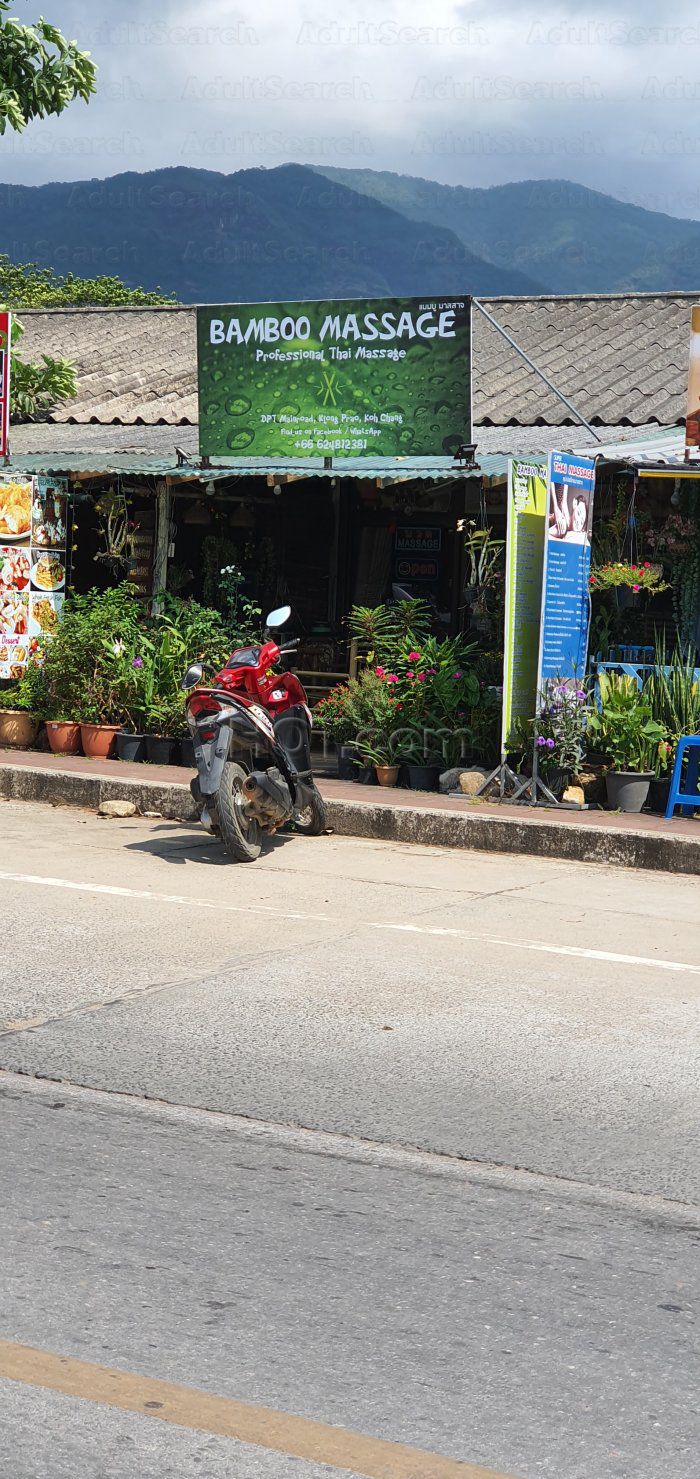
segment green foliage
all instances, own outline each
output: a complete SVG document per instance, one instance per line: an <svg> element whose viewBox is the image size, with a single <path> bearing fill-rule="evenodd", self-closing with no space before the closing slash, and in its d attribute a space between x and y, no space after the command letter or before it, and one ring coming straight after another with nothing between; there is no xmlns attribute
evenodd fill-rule
<svg viewBox="0 0 700 1479"><path fill-rule="evenodd" d="M11 419L16 422L30 421L75 395L77 386L74 368L69 360L42 355L39 363L24 362L13 350L11 380ZM13 324L13 343L20 327L14 319Z"/></svg>
<svg viewBox="0 0 700 1479"><path fill-rule="evenodd" d="M535 719L517 721L508 739L508 750L518 755L523 766L532 762L533 750L537 749L538 767L545 777L551 772L565 772L570 776L581 768L588 717L586 690L575 682L565 679L551 679L546 682L542 691L540 713Z"/></svg>
<svg viewBox="0 0 700 1479"><path fill-rule="evenodd" d="M610 757L614 769L638 772L652 771L665 761L667 734L665 727L654 718L651 704L639 691L633 678L610 672L600 672L598 679L601 709L591 708L588 717L588 730L594 737L600 749Z"/></svg>
<svg viewBox="0 0 700 1479"><path fill-rule="evenodd" d="M42 18L32 25L22 25L15 17L5 17L12 0L0 0L0 134L4 134L7 126L20 133L31 120L60 114L78 96L86 102L95 91L96 68L88 53L82 52L74 41L67 41L58 29Z"/></svg>
<svg viewBox="0 0 700 1479"><path fill-rule="evenodd" d="M161 614L181 636L184 646L185 667L199 661L215 672L224 665L234 646L239 645L233 638L220 612L197 602L193 599L182 599L165 592L161 598Z"/></svg>
<svg viewBox="0 0 700 1479"><path fill-rule="evenodd" d="M365 670L348 684L347 713L353 736L357 738L362 736L366 730L374 734L389 734L397 723L397 701L389 687L380 676L370 670Z"/></svg>
<svg viewBox="0 0 700 1479"><path fill-rule="evenodd" d="M0 254L0 302L12 310L39 308L96 306L103 307L136 306L155 306L174 302L174 296L138 288L127 287L118 277L100 274L94 278L82 278L70 272L64 275L58 274L51 268L30 263L20 264L12 263L6 254Z"/></svg>
<svg viewBox="0 0 700 1479"><path fill-rule="evenodd" d="M377 733L371 740L366 738L359 740L356 745L357 752L371 765L377 767L391 767L398 764L395 744L393 735L384 735Z"/></svg>
<svg viewBox="0 0 700 1479"><path fill-rule="evenodd" d="M676 647L669 665L664 638L657 638L654 671L650 673L644 685L644 699L650 706L653 718L663 727L669 740L674 746L681 735L694 735L700 733L700 684L695 677L695 660L693 652L683 653L680 647Z"/></svg>
<svg viewBox="0 0 700 1479"><path fill-rule="evenodd" d="M314 722L324 733L329 740L339 745L346 744L354 735L354 725L348 702L349 689L347 684L337 684L328 695L317 703L314 709Z"/></svg>
<svg viewBox="0 0 700 1479"><path fill-rule="evenodd" d="M393 603L385 603L373 608L354 605L347 619L347 624L352 637L357 641L359 654L371 665L377 663L389 664L396 654L411 636L418 640L426 636L430 629L430 611L426 602L419 597Z"/></svg>
<svg viewBox="0 0 700 1479"><path fill-rule="evenodd" d="M244 593L244 574L236 564L230 564L221 568L219 578L220 607L228 630L233 637L232 646L245 646L259 634L262 613L261 607Z"/></svg>
<svg viewBox="0 0 700 1479"><path fill-rule="evenodd" d="M133 657L137 652L144 621L143 609L132 586L125 583L103 592L93 590L84 595L73 595L66 600L61 619L51 640L46 645L42 671L45 697L44 718L121 724L127 717L134 686Z"/></svg>

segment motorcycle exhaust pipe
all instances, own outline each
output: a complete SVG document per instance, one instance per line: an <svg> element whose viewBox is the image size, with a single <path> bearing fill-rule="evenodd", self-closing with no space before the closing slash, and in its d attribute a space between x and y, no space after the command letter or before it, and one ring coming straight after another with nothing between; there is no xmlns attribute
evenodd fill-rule
<svg viewBox="0 0 700 1479"><path fill-rule="evenodd" d="M291 809L282 795L271 794L272 786L268 790L269 783L264 773L254 773L247 775L241 787L245 802L245 811L264 827L274 829L287 820Z"/></svg>

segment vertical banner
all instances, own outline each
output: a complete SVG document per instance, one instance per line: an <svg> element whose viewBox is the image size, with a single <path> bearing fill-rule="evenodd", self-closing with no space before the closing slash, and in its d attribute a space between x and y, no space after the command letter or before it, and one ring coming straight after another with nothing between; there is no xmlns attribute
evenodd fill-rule
<svg viewBox="0 0 700 1479"><path fill-rule="evenodd" d="M507 521L502 730L502 757L506 752L510 731L515 720L533 718L537 703L539 640L547 501L547 467L543 462L511 459L509 463Z"/></svg>
<svg viewBox="0 0 700 1479"><path fill-rule="evenodd" d="M4 310L0 314L0 459L6 459L9 452L10 387L11 357L11 336L12 314Z"/></svg>
<svg viewBox="0 0 700 1479"><path fill-rule="evenodd" d="M50 637L56 629L63 605L67 575L67 479L60 477L16 480L9 475L0 481L0 679L15 679L21 677L32 651L36 650L40 639Z"/></svg>
<svg viewBox="0 0 700 1479"><path fill-rule="evenodd" d="M700 449L700 304L691 307L691 321L689 361L687 408L685 426L685 439L686 455L691 448Z"/></svg>
<svg viewBox="0 0 700 1479"><path fill-rule="evenodd" d="M589 577L591 558L591 535L595 473L595 461L572 454L551 453L549 459L547 526L541 620L538 689L549 679L584 677L587 659L589 618Z"/></svg>

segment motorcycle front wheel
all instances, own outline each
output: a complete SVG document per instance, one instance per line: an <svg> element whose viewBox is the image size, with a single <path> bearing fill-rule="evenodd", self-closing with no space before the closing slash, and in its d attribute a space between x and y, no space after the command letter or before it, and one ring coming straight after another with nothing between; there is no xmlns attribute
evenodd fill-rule
<svg viewBox="0 0 700 1479"><path fill-rule="evenodd" d="M223 769L218 796L218 810L222 840L230 857L239 862L255 861L260 855L262 844L262 835L260 825L255 819L247 817L243 808L242 786L247 772L238 764L227 761Z"/></svg>

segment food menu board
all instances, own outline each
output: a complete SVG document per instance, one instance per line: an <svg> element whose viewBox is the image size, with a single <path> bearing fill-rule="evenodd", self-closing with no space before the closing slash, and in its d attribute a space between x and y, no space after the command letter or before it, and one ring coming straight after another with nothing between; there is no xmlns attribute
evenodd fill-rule
<svg viewBox="0 0 700 1479"><path fill-rule="evenodd" d="M66 478L44 478L19 480L8 474L0 483L0 680L21 677L31 651L39 639L52 635L60 618L67 578L67 550L68 488Z"/></svg>

